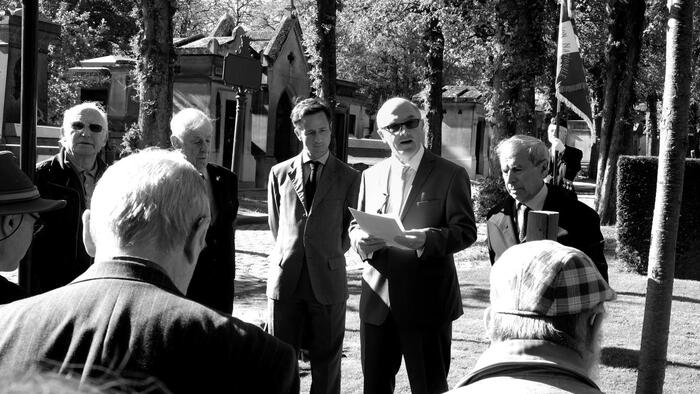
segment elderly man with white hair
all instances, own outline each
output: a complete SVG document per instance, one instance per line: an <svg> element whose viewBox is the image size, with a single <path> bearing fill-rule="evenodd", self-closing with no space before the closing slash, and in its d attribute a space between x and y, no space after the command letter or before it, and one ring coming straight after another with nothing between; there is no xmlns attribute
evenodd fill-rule
<svg viewBox="0 0 700 394"><path fill-rule="evenodd" d="M186 297L215 309L232 314L234 295L235 260L234 224L238 208L238 182L236 174L223 167L208 162L209 149L213 129L211 120L200 110L193 108L186 108L177 113L171 120L171 142L174 148L180 150L189 162L195 166L205 179L206 190L209 197L212 220L207 232L205 249L201 253Z"/></svg>
<svg viewBox="0 0 700 394"><path fill-rule="evenodd" d="M490 276L490 306L485 313L486 332L492 343L479 359L473 371L450 393L602 393L596 383L600 358L602 325L605 314L605 303L615 299L616 295L588 256L579 250L544 239L514 246L505 251L492 268Z"/></svg>
<svg viewBox="0 0 700 394"><path fill-rule="evenodd" d="M80 218L84 210L90 207L90 202L95 186L107 167L106 163L98 155L105 146L108 139L107 115L99 104L92 102L86 102L70 108L64 112L59 153L47 160L37 164L34 181L43 197L53 199L62 199L68 203L64 209L43 215L44 229L36 234L32 249L32 264L29 290L32 295L50 290L69 283L88 268L92 262L92 258L87 254L82 238L82 226Z"/></svg>
<svg viewBox="0 0 700 394"><path fill-rule="evenodd" d="M0 374L53 365L61 373L77 373L84 379L117 374L126 379L145 378L160 380L171 393L241 392L287 393L299 391L295 354L292 348L254 326L185 298L184 294L192 277L199 254L204 247L210 220L210 209L204 178L180 153L155 149L135 154L121 160L107 170L95 190L91 206L82 217L86 246L96 263L69 285L0 307Z"/></svg>
<svg viewBox="0 0 700 394"><path fill-rule="evenodd" d="M487 213L487 245L492 265L509 247L528 241L527 233L529 212L543 210L559 213L558 224L557 241L564 245L576 248L587 254L595 264L604 279L608 279L608 267L604 252L604 240L600 227L600 219L596 211L577 199L568 191L556 185L546 184L544 180L548 173L550 159L548 149L543 141L535 137L518 134L501 141L496 148L503 180L508 195Z"/></svg>

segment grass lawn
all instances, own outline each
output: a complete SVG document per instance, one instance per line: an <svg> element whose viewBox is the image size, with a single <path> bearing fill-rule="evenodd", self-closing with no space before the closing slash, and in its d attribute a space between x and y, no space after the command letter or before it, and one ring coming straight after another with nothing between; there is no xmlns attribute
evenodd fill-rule
<svg viewBox="0 0 700 394"><path fill-rule="evenodd" d="M614 259L615 229L607 226L603 231L606 238L606 252L610 266L609 273L612 286L618 293L618 300L609 303L609 315L605 325L600 384L603 391L611 393L634 393L636 385L638 352L640 344L646 286L646 277L624 271ZM453 323L452 361L448 381L451 388L471 369L479 355L486 349L488 343L483 334L482 312L488 306L489 288L489 266L486 252L484 224L479 226L479 236L475 245L456 255L456 261L463 299L464 315ZM674 295L665 384L665 393L687 393L698 392L700 385L700 287L697 281L675 280ZM351 250L348 254L350 297L348 301L348 308L342 367L342 393L362 393L362 375L360 361L359 319L358 312L361 272L355 267L361 266ZM236 300L236 314L242 313L249 318L255 315L262 319L265 308L264 286L260 292L250 293ZM396 393L411 392L404 368L397 374ZM308 392L311 380L306 364L302 371L302 392Z"/></svg>

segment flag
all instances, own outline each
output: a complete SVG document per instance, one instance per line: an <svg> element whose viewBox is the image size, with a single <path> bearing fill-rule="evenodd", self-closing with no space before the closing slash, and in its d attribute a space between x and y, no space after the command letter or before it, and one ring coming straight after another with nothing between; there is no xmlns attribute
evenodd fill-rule
<svg viewBox="0 0 700 394"><path fill-rule="evenodd" d="M573 0L561 0L561 11L557 51L556 88L555 97L572 110L586 122L592 134L596 133L592 119L592 113L590 104L588 100L588 90L585 78L583 64L579 49L579 42L574 29L573 18Z"/></svg>

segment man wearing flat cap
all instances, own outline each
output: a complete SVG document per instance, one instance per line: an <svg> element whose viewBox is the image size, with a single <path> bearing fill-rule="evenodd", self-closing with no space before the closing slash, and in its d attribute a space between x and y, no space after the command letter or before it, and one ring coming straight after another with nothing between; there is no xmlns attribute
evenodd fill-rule
<svg viewBox="0 0 700 394"><path fill-rule="evenodd" d="M588 256L579 250L544 239L514 246L505 251L492 268L490 276L490 307L485 310L486 331L491 341L490 347L480 357L474 369L451 393L465 394L490 392L551 393L602 393L596 383L601 346L601 334L606 302L617 297Z"/></svg>
<svg viewBox="0 0 700 394"><path fill-rule="evenodd" d="M37 189L27 175L23 173L17 165L15 156L10 151L1 151L0 156L0 201L0 271L8 272L15 270L31 244L34 231L37 227L37 221L40 213L55 210L64 207L66 201L42 199ZM15 284L0 276L0 304L8 303L27 296L25 291Z"/></svg>

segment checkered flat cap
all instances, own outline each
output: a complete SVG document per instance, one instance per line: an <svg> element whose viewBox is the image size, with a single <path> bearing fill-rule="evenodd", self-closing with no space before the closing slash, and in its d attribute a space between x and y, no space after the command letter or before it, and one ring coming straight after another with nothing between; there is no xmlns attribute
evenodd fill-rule
<svg viewBox="0 0 700 394"><path fill-rule="evenodd" d="M490 299L493 312L527 316L558 316L575 314L592 309L602 302L614 300L617 295L603 278L589 257L578 249L567 247L553 241L545 240L522 243L511 247L505 251L492 268L490 276Z"/></svg>

